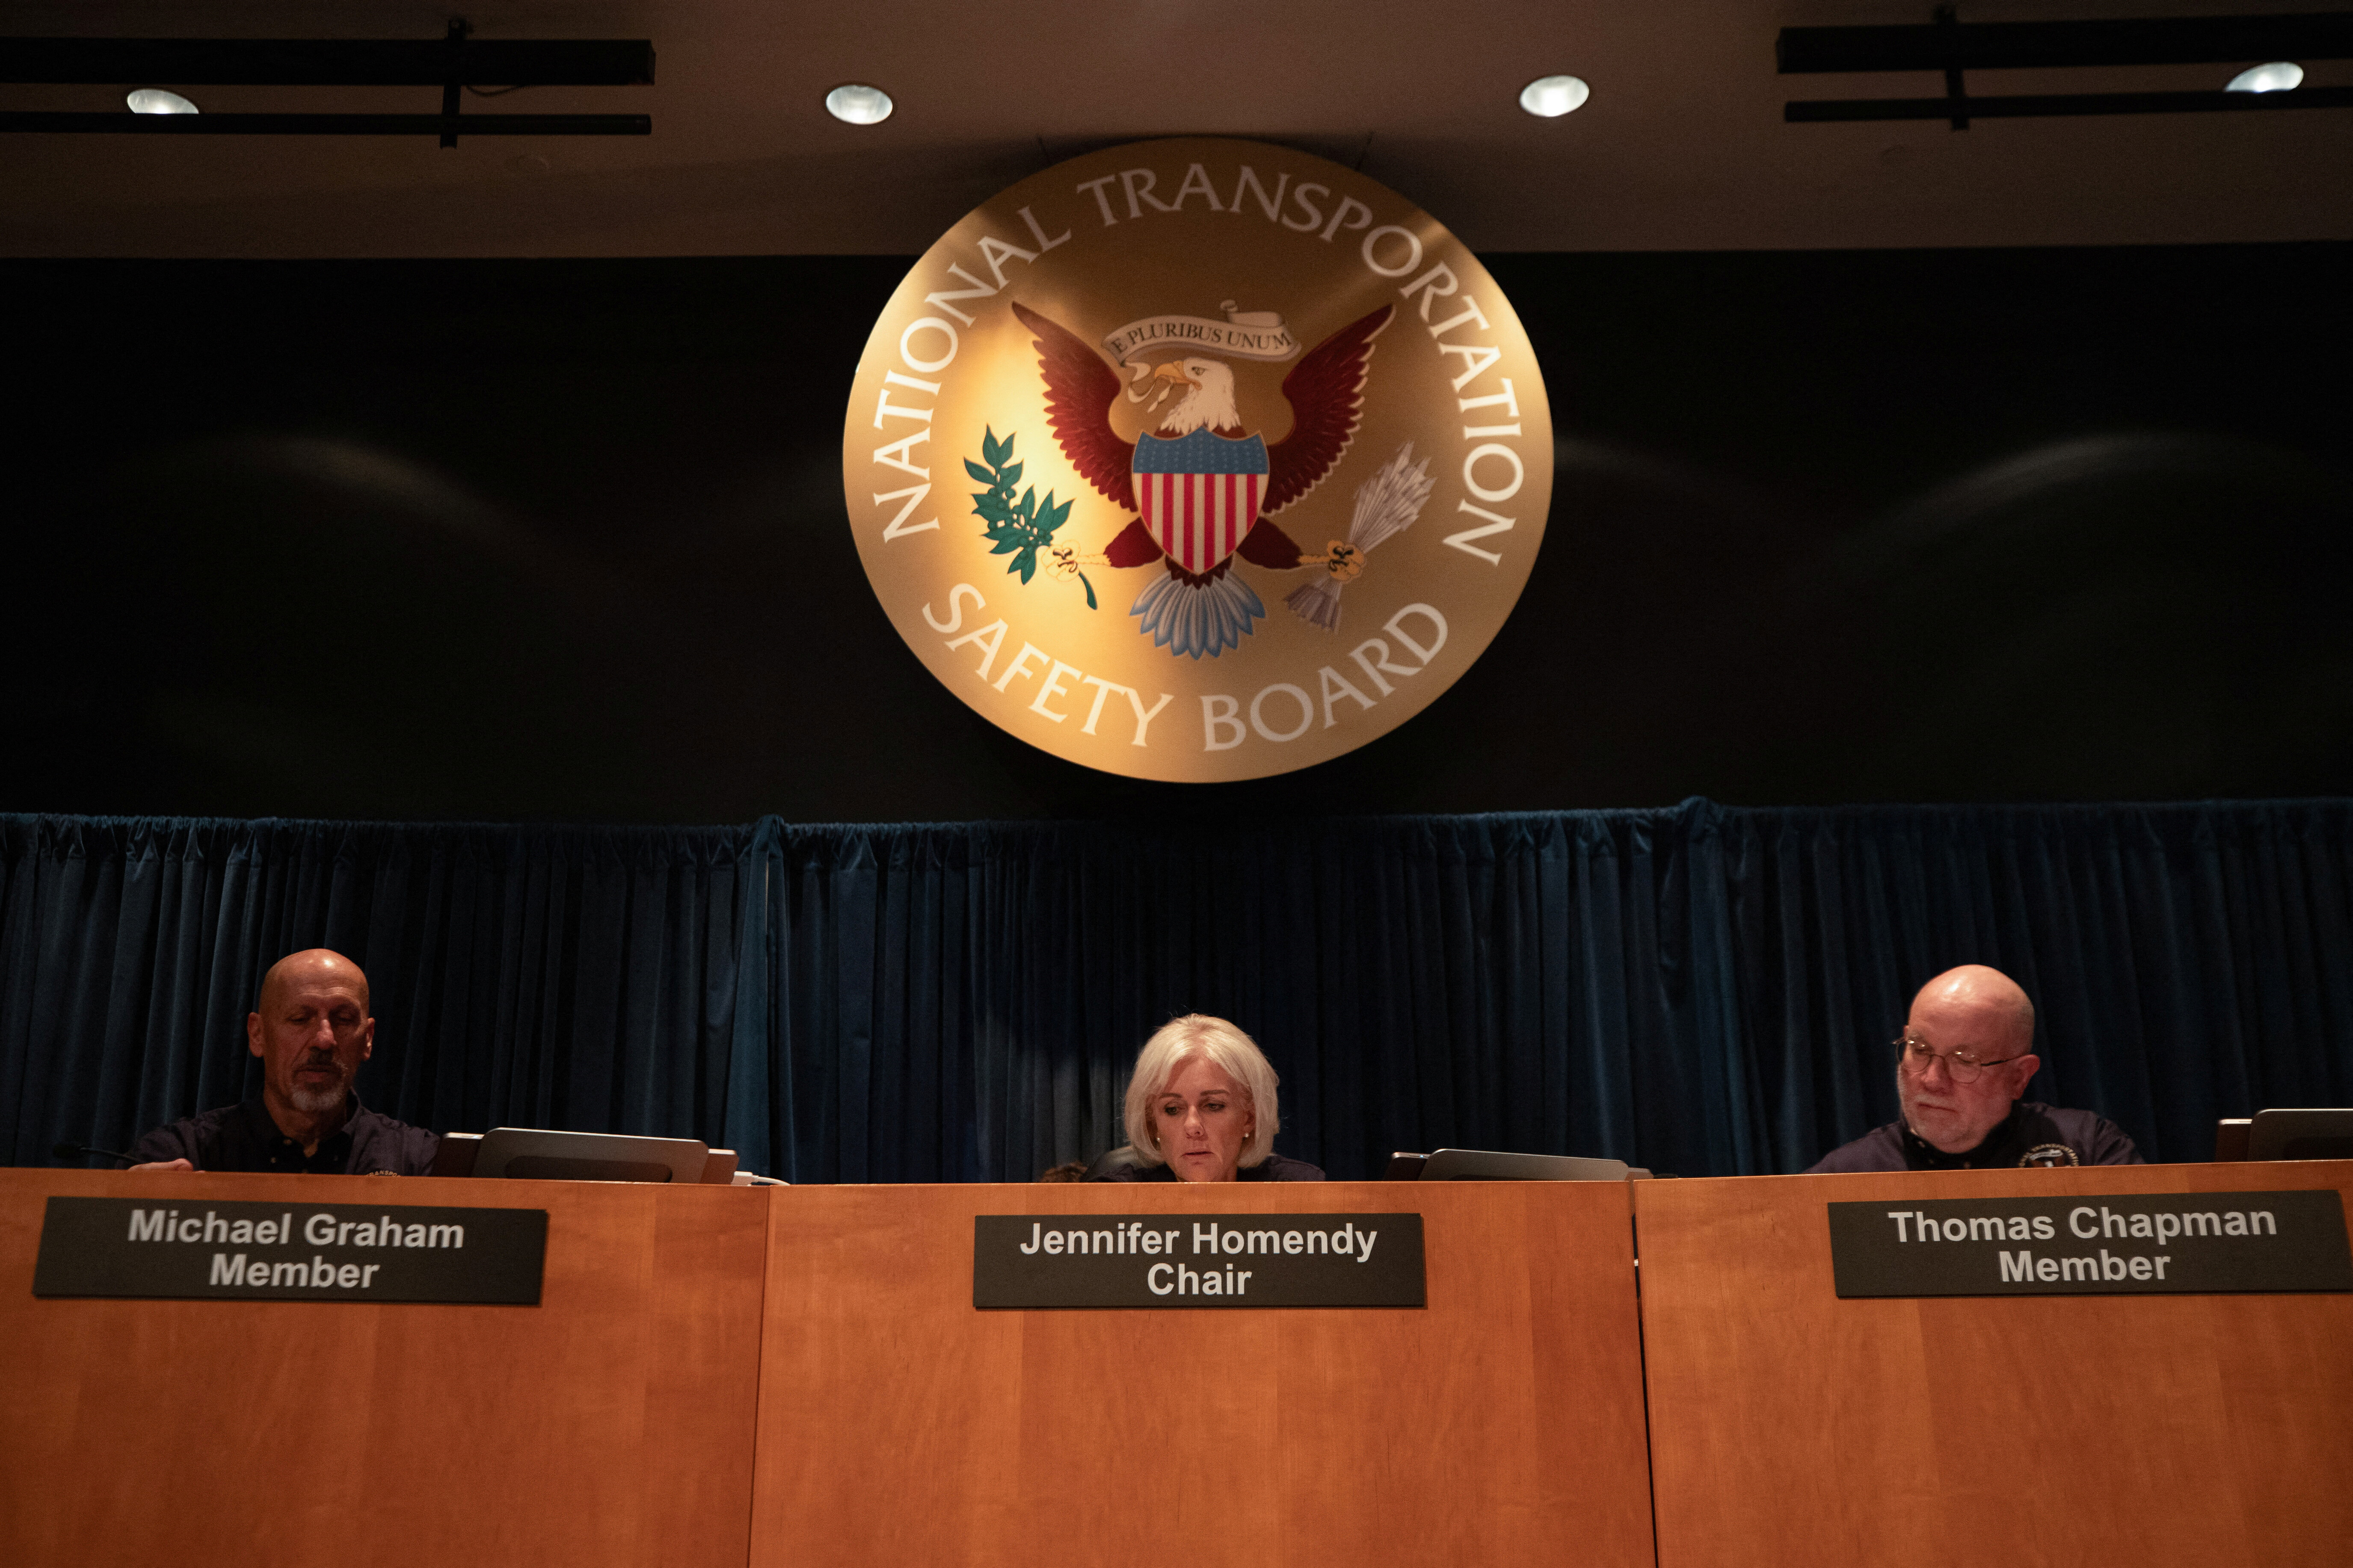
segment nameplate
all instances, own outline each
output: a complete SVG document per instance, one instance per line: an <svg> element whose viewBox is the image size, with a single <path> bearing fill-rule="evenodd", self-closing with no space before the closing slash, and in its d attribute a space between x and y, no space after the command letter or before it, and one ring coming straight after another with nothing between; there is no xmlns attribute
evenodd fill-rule
<svg viewBox="0 0 2353 1568"><path fill-rule="evenodd" d="M55 1197L47 1199L34 1279L35 1296L539 1304L548 1224L542 1209L403 1206L377 1204L164 1203L134 1199ZM384 1183L353 1181L375 1190Z"/></svg>
<svg viewBox="0 0 2353 1568"><path fill-rule="evenodd" d="M1090 1308L1419 1308L1426 1305L1421 1214L1387 1214L980 1215L975 1220L974 1305L982 1309Z"/></svg>
<svg viewBox="0 0 2353 1568"><path fill-rule="evenodd" d="M2280 1192L2181 1193L2040 1198L1997 1198L1832 1203L1828 1205L1836 1292L1841 1298L2142 1293L2237 1293L2353 1290L2353 1260L2338 1192L2322 1189Z"/></svg>

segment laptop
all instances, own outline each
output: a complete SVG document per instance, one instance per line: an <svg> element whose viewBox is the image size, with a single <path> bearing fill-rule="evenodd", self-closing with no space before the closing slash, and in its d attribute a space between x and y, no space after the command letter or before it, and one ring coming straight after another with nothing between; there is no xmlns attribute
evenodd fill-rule
<svg viewBox="0 0 2353 1568"><path fill-rule="evenodd" d="M730 1184L735 1173L738 1158L733 1150L713 1151L699 1140L501 1127L482 1134L451 1133L442 1134L429 1173L433 1176L663 1183L676 1184Z"/></svg>

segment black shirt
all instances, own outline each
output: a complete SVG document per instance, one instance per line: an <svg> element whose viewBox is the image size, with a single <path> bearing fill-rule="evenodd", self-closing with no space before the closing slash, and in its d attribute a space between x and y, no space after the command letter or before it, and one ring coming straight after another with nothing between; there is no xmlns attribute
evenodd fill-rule
<svg viewBox="0 0 2353 1568"><path fill-rule="evenodd" d="M1935 1170L2031 1166L2144 1163L2132 1140L2115 1123L2094 1113L2021 1100L1976 1148L1957 1153L1946 1152L1919 1138L1899 1119L1828 1153L1806 1173Z"/></svg>
<svg viewBox="0 0 2353 1568"><path fill-rule="evenodd" d="M1091 1182L1176 1182L1180 1180L1168 1164L1144 1165L1131 1146L1111 1151L1096 1162L1084 1179ZM1236 1179L1242 1182L1319 1182L1326 1180L1324 1171L1305 1162L1270 1152L1259 1165L1238 1169Z"/></svg>
<svg viewBox="0 0 2353 1568"><path fill-rule="evenodd" d="M129 1152L140 1163L188 1159L196 1169L204 1171L422 1175L430 1169L438 1136L364 1109L353 1095L348 1101L350 1115L341 1129L320 1142L314 1153L306 1157L301 1145L280 1131L260 1098L200 1113L149 1131Z"/></svg>

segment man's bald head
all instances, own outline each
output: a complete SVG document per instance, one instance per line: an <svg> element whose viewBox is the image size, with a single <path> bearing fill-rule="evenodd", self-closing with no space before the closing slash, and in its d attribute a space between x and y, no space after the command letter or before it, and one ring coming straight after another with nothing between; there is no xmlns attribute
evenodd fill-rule
<svg viewBox="0 0 2353 1568"><path fill-rule="evenodd" d="M298 1126L340 1125L356 1071L372 1055L374 1028L367 980L358 966L343 955L324 948L292 952L271 966L264 977L256 1008L248 1017L248 1049L264 1063L264 1100L281 1131L292 1135Z"/></svg>
<svg viewBox="0 0 2353 1568"><path fill-rule="evenodd" d="M1924 1013L1940 1019L1968 1019L1974 1026L1972 1032L1998 1036L2005 1046L2000 1055L2020 1055L2032 1048L2036 1010L2022 988L2003 973L1985 965L1965 964L1935 976L1917 993L1912 1008L1915 1019Z"/></svg>
<svg viewBox="0 0 2353 1568"><path fill-rule="evenodd" d="M273 964L264 975L259 993L259 1011L269 1012L273 1002L290 987L305 987L311 982L341 983L354 987L362 1014L368 1012L370 998L367 978L356 963L332 950L316 948L288 954Z"/></svg>
<svg viewBox="0 0 2353 1568"><path fill-rule="evenodd" d="M2033 1053L2034 1009L2022 989L1998 970L1974 963L1949 970L1929 981L1915 997L1906 1025L1896 1077L1903 1118L1916 1136L1948 1153L1963 1153L1977 1147L2007 1116L2041 1064Z"/></svg>

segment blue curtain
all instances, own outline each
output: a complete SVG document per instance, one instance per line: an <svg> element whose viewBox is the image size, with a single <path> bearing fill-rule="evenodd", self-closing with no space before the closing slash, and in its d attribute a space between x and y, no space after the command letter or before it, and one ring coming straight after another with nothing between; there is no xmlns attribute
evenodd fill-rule
<svg viewBox="0 0 2353 1568"><path fill-rule="evenodd" d="M259 1084L243 1030L264 970L285 952L326 945L352 956L368 973L379 1036L357 1089L367 1104L438 1131L498 1123L690 1135L722 1123L739 965L739 886L750 830L589 830L18 816L0 819L0 1112L11 1163L42 1163L58 1139L121 1149L148 1126L242 1098Z"/></svg>
<svg viewBox="0 0 2353 1568"><path fill-rule="evenodd" d="M438 1129L516 1124L692 1135L741 1150L747 1166L806 1181L1018 1180L1115 1143L1126 1066L1151 1028L1186 1010L1230 1016L1262 1042L1283 1077L1282 1148L1347 1177L1377 1173L1389 1151L1457 1145L1614 1155L1685 1175L1790 1171L1894 1114L1891 1040L1919 983L1962 961L2005 968L2037 998L2044 1068L2031 1094L2111 1115L2157 1160L2205 1158L2215 1118L2270 1105L2353 1103L2353 803L1754 810L1693 801L1672 809L1166 827L1074 824L626 830L0 817L0 1120L10 1162L39 1163L58 1138L119 1147L149 1125L247 1092L242 1023L262 969L283 951L323 943L361 961L373 979L380 1046L360 1085L370 1104Z"/></svg>

